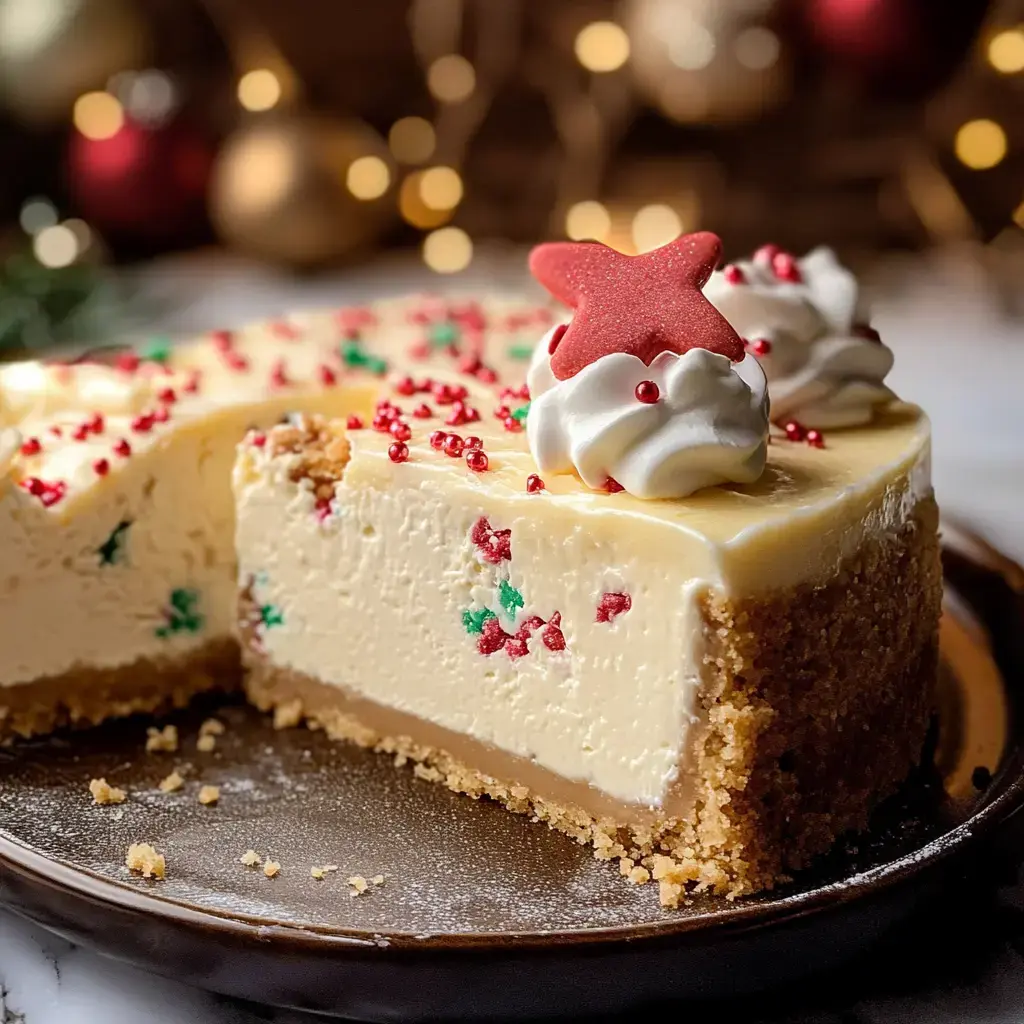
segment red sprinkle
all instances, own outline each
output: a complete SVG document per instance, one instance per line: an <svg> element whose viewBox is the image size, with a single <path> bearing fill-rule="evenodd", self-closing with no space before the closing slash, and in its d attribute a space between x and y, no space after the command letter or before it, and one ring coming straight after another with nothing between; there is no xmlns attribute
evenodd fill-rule
<svg viewBox="0 0 1024 1024"><path fill-rule="evenodd" d="M494 416L499 419L503 420L510 416L511 412L508 406L503 404L494 410Z"/></svg>
<svg viewBox="0 0 1024 1024"><path fill-rule="evenodd" d="M732 264L728 264L723 269L723 274L726 281L730 284L735 285L743 284L747 281L744 272L738 265Z"/></svg>
<svg viewBox="0 0 1024 1024"><path fill-rule="evenodd" d="M793 283L801 283L803 279L800 269L795 257L789 253L780 251L773 256L771 264L773 272L778 279Z"/></svg>
<svg viewBox="0 0 1024 1024"><path fill-rule="evenodd" d="M265 433L257 431L250 434L249 441L251 445L257 448L264 448L267 439Z"/></svg>
<svg viewBox="0 0 1024 1024"><path fill-rule="evenodd" d="M398 381L395 385L395 391L400 394L406 396L410 396L416 393L417 389L415 383L411 377L407 376Z"/></svg>
<svg viewBox="0 0 1024 1024"><path fill-rule="evenodd" d="M66 494L66 484L62 481L47 482L35 477L28 477L21 481L22 488L40 500L44 507L48 508L59 502Z"/></svg>
<svg viewBox="0 0 1024 1024"><path fill-rule="evenodd" d="M413 434L408 424L400 420L396 419L391 421L389 431L392 436L398 441L404 442L409 440Z"/></svg>
<svg viewBox="0 0 1024 1024"><path fill-rule="evenodd" d="M451 457L456 458L462 455L464 447L463 439L458 434L447 434L444 439L442 446L445 454Z"/></svg>
<svg viewBox="0 0 1024 1024"><path fill-rule="evenodd" d="M470 532L470 540L477 548L482 558L492 564L497 564L502 561L511 559L510 529L500 530L492 530L487 517L481 517L474 524Z"/></svg>
<svg viewBox="0 0 1024 1024"><path fill-rule="evenodd" d="M598 604L595 621L601 623L610 623L619 615L629 611L631 607L631 597L625 593L606 592L602 596Z"/></svg>
<svg viewBox="0 0 1024 1024"><path fill-rule="evenodd" d="M131 422L131 429L136 432L142 433L146 433L150 431L155 423L155 419L152 413L143 413L136 417Z"/></svg>
<svg viewBox="0 0 1024 1024"><path fill-rule="evenodd" d="M402 441L396 441L389 446L388 451L388 456L391 461L395 463L402 463L408 460L409 456L409 448L407 444Z"/></svg>
<svg viewBox="0 0 1024 1024"><path fill-rule="evenodd" d="M635 389L635 396L638 401L644 404L653 404L657 403L660 397L660 390L657 384L653 381L649 380L639 382Z"/></svg>
<svg viewBox="0 0 1024 1024"><path fill-rule="evenodd" d="M772 351L772 344L767 338L759 338L752 341L747 342L746 347L757 356L767 356Z"/></svg>
<svg viewBox="0 0 1024 1024"><path fill-rule="evenodd" d="M799 423L795 421L790 421L785 424L784 430L789 441L798 442L805 440L807 433L804 427Z"/></svg>
<svg viewBox="0 0 1024 1024"><path fill-rule="evenodd" d="M529 653L527 640L517 636L507 640L504 646L506 652L512 660L525 656Z"/></svg>
<svg viewBox="0 0 1024 1024"><path fill-rule="evenodd" d="M93 462L93 469L97 476L105 476L109 473L110 467L109 461L105 458L99 458Z"/></svg>
<svg viewBox="0 0 1024 1024"><path fill-rule="evenodd" d="M20 453L24 456L33 456L39 454L42 450L42 445L37 437L29 437L23 443L20 448Z"/></svg>
<svg viewBox="0 0 1024 1024"><path fill-rule="evenodd" d="M496 618L489 618L483 623L482 631L477 644L478 652L484 655L491 655L504 648L507 642L512 639L509 634L505 632Z"/></svg>
<svg viewBox="0 0 1024 1024"><path fill-rule="evenodd" d="M813 429L807 431L806 440L810 446L821 449L825 447L825 443L824 438L820 431Z"/></svg>
<svg viewBox="0 0 1024 1024"><path fill-rule="evenodd" d="M498 378L496 371L489 367L481 366L476 372L477 379L486 384L492 384L496 382Z"/></svg>
<svg viewBox="0 0 1024 1024"><path fill-rule="evenodd" d="M421 403L413 409L412 413L413 417L421 419L431 418L433 414L431 409L426 403Z"/></svg>
<svg viewBox="0 0 1024 1024"><path fill-rule="evenodd" d="M113 452L118 456L126 458L130 456L132 452L130 444L127 440L122 438L117 441L113 446Z"/></svg>
<svg viewBox="0 0 1024 1024"><path fill-rule="evenodd" d="M317 373L318 379L321 385L327 387L335 385L337 381L337 376L334 370L326 364L322 363L317 366Z"/></svg>
<svg viewBox="0 0 1024 1024"><path fill-rule="evenodd" d="M162 402L172 404L177 401L177 395L173 388L165 388L158 392L157 398Z"/></svg>
<svg viewBox="0 0 1024 1024"><path fill-rule="evenodd" d="M541 633L541 639L545 646L550 650L556 652L565 650L566 644L564 636L560 628L560 612L555 611L552 615L547 625Z"/></svg>
<svg viewBox="0 0 1024 1024"><path fill-rule="evenodd" d="M270 382L272 387L286 387L290 383L287 374L286 364L284 359L279 359L274 364L270 373Z"/></svg>
<svg viewBox="0 0 1024 1024"><path fill-rule="evenodd" d="M87 422L88 429L94 434L98 435L104 431L105 425L105 421L104 416L100 413L96 411Z"/></svg>
<svg viewBox="0 0 1024 1024"><path fill-rule="evenodd" d="M438 450L442 449L447 438L448 434L444 431L436 430L429 435L429 443L431 447Z"/></svg>
<svg viewBox="0 0 1024 1024"><path fill-rule="evenodd" d="M489 466L489 461L488 457L483 451L477 450L471 450L466 455L466 462L468 467L475 472L483 472L488 470Z"/></svg>
<svg viewBox="0 0 1024 1024"><path fill-rule="evenodd" d="M348 430L359 430L364 428L364 423L360 416L354 414L347 417L346 426Z"/></svg>
<svg viewBox="0 0 1024 1024"><path fill-rule="evenodd" d="M526 490L528 494L534 494L544 490L545 486L544 481L536 474L531 474L527 477L526 484Z"/></svg>
<svg viewBox="0 0 1024 1024"><path fill-rule="evenodd" d="M87 423L76 425L71 434L72 439L76 441L85 441L89 434L89 428Z"/></svg>
<svg viewBox="0 0 1024 1024"><path fill-rule="evenodd" d="M605 490L610 494L622 492L625 488L613 478L609 476L605 483Z"/></svg>
<svg viewBox="0 0 1024 1024"><path fill-rule="evenodd" d="M559 324L553 331L548 346L548 351L549 355L554 353L566 332L568 328L568 324Z"/></svg>

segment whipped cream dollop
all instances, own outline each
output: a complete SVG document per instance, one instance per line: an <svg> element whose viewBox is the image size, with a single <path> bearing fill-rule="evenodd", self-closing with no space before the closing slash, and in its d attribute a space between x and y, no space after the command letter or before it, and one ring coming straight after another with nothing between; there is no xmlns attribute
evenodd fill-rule
<svg viewBox="0 0 1024 1024"><path fill-rule="evenodd" d="M532 398L526 427L531 450L541 472L577 472L587 486L602 490L611 479L630 494L643 499L680 498L704 487L730 482L749 483L757 479L765 467L768 432L768 398L765 374L752 355L735 364L726 357L697 347L681 355L663 351L648 365L632 354L619 352L603 355L566 380L557 380L550 367L549 343L557 327L548 332L535 349L527 381ZM640 401L636 388L646 381L657 387L657 401Z"/></svg>
<svg viewBox="0 0 1024 1024"><path fill-rule="evenodd" d="M876 409L891 402L895 396L883 382L893 363L893 353L867 325L866 312L860 304L857 281L828 248L817 248L799 260L783 255L787 263L780 275L777 250L766 246L750 260L738 262L715 272L705 286L705 295L751 346L768 377L773 419L777 422L796 421L809 428L837 428L869 423Z"/></svg>

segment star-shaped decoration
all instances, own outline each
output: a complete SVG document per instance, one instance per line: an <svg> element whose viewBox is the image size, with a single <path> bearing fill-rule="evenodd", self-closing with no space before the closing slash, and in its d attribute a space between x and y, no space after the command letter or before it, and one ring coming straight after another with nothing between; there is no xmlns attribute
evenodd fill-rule
<svg viewBox="0 0 1024 1024"><path fill-rule="evenodd" d="M529 263L532 274L553 296L576 310L573 321L557 341L551 356L551 370L556 378L566 380L602 356L617 352L633 353L647 365L664 350L681 354L693 348L704 348L737 361L744 357L743 342L725 319L703 295L702 289L720 259L721 241L709 231L682 236L663 247L638 256L628 256L600 243L550 243L537 246L531 253Z"/></svg>

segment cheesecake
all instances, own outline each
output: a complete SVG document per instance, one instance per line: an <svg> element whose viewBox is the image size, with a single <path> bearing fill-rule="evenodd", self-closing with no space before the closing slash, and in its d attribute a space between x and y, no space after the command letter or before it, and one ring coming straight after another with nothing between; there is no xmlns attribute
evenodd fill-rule
<svg viewBox="0 0 1024 1024"><path fill-rule="evenodd" d="M615 862L630 883L656 882L667 907L702 889L734 896L773 886L866 821L919 760L932 706L940 596L936 508L930 484L928 419L882 384L892 353L870 329L853 281L828 252L798 259L772 247L718 271L719 240L704 232L635 258L592 243L539 246L530 267L553 301L414 298L285 318L171 347L160 342L70 364L19 363L0 368L0 588L5 623L0 655L0 739L179 705L201 690L239 687L281 727L307 724L380 752L428 781L529 814Z"/></svg>

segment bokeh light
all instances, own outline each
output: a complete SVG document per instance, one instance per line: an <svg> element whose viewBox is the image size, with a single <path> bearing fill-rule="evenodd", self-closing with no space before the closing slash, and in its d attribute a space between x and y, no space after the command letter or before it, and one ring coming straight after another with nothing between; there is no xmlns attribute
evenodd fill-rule
<svg viewBox="0 0 1024 1024"><path fill-rule="evenodd" d="M423 241L423 258L428 267L439 273L455 273L464 269L470 264L473 254L473 247L471 239L462 229L455 227L447 227L432 231Z"/></svg>
<svg viewBox="0 0 1024 1024"><path fill-rule="evenodd" d="M57 211L52 202L44 197L32 197L24 202L19 212L19 222L22 229L26 234L35 235L44 229L55 225L58 221Z"/></svg>
<svg viewBox="0 0 1024 1024"><path fill-rule="evenodd" d="M449 54L438 58L430 66L427 72L427 82L429 90L434 97L442 102L451 103L461 102L469 97L475 89L476 79L474 68L467 59L457 54Z"/></svg>
<svg viewBox="0 0 1024 1024"><path fill-rule="evenodd" d="M628 36L623 28L614 22L598 21L584 26L575 37L574 51L578 61L587 70L597 73L605 73L615 71L625 64L630 54L630 44Z"/></svg>
<svg viewBox="0 0 1024 1024"><path fill-rule="evenodd" d="M766 70L771 67L778 61L781 47L779 38L774 32L762 26L752 26L738 33L733 46L736 59L742 66L754 71Z"/></svg>
<svg viewBox="0 0 1024 1024"><path fill-rule="evenodd" d="M105 91L85 93L76 100L73 111L73 122L77 130L85 137L96 141L112 138L124 125L124 112L122 104L116 97Z"/></svg>
<svg viewBox="0 0 1024 1024"><path fill-rule="evenodd" d="M269 69L263 68L249 71L240 78L237 88L238 100L242 107L252 112L268 111L278 104L282 95L282 85L277 75Z"/></svg>
<svg viewBox="0 0 1024 1024"><path fill-rule="evenodd" d="M458 173L452 167L438 166L424 171L420 179L419 190L424 205L430 210L451 210L459 204L463 195L463 183Z"/></svg>
<svg viewBox="0 0 1024 1024"><path fill-rule="evenodd" d="M964 123L957 132L954 146L957 157L967 167L977 170L989 169L1000 163L1007 153L1007 140L1005 132L1000 125L989 119L978 119Z"/></svg>
<svg viewBox="0 0 1024 1024"><path fill-rule="evenodd" d="M395 159L402 163L411 164L420 164L432 157L436 144L436 136L432 124L424 118L411 116L399 119L392 125L388 135L388 144Z"/></svg>
<svg viewBox="0 0 1024 1024"><path fill-rule="evenodd" d="M79 254L79 243L74 233L66 225L54 225L43 229L33 239L33 250L37 260L47 268L61 268L71 265Z"/></svg>
<svg viewBox="0 0 1024 1024"><path fill-rule="evenodd" d="M639 208L632 221L632 239L638 253L647 252L673 241L683 230L682 220L677 212L670 206L663 204L652 204Z"/></svg>
<svg viewBox="0 0 1024 1024"><path fill-rule="evenodd" d="M415 227L423 230L440 227L450 220L453 214L453 209L432 209L423 202L421 186L424 172L418 171L410 174L403 180L399 190L399 212L405 221Z"/></svg>
<svg viewBox="0 0 1024 1024"><path fill-rule="evenodd" d="M987 54L990 64L998 71L1005 74L1012 74L1024 70L1024 31L1018 28L1000 32L991 39L988 46Z"/></svg>
<svg viewBox="0 0 1024 1024"><path fill-rule="evenodd" d="M681 14L668 43L667 54L672 64L683 70L699 70L708 66L714 58L716 50L715 38L709 29L689 15Z"/></svg>
<svg viewBox="0 0 1024 1024"><path fill-rule="evenodd" d="M602 203L591 200L576 202L566 212L565 233L571 240L604 240L611 228L611 218L608 210Z"/></svg>
<svg viewBox="0 0 1024 1024"><path fill-rule="evenodd" d="M346 176L346 186L357 199L367 201L379 198L388 190L391 178L390 171L385 161L376 156L370 155L355 159L348 168Z"/></svg>

